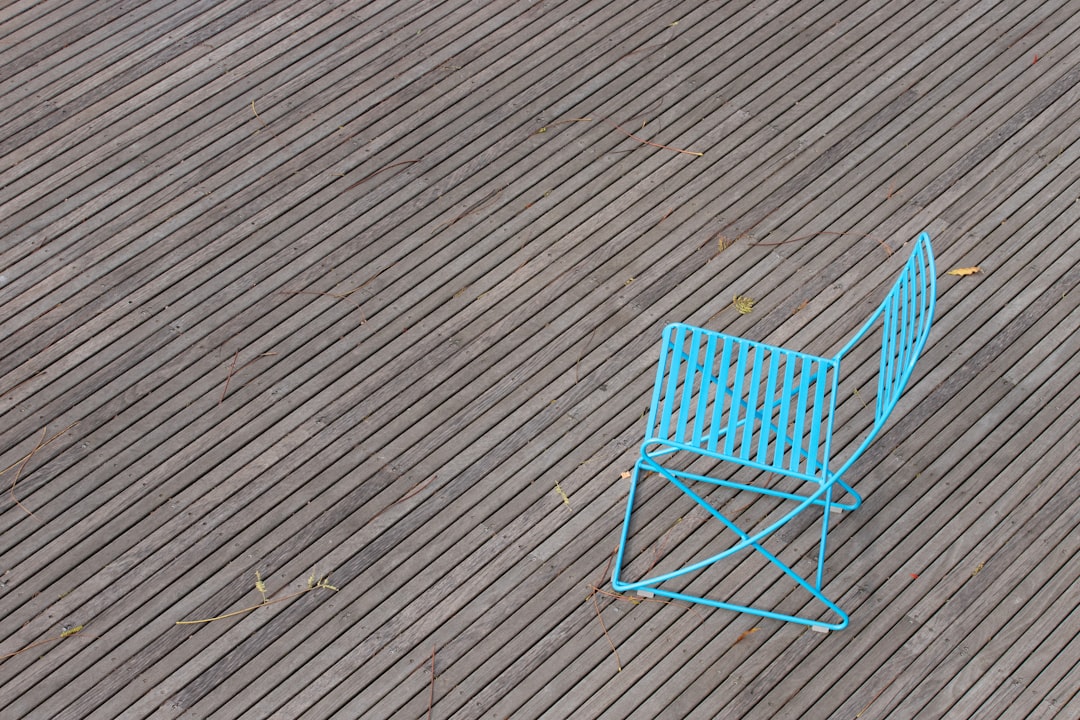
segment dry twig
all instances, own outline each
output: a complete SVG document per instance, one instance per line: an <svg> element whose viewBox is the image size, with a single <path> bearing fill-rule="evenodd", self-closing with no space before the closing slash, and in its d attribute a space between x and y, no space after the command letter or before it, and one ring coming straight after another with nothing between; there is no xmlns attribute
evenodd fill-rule
<svg viewBox="0 0 1080 720"><path fill-rule="evenodd" d="M277 352L268 352L259 354L239 367L236 365L238 358L239 350L237 350L230 365L222 392L218 404L220 407L226 396L231 380L235 374L243 370L257 360L264 357L276 356Z"/></svg>
<svg viewBox="0 0 1080 720"><path fill-rule="evenodd" d="M239 350L236 350L228 371L226 378L218 404L220 406L224 400L232 377L235 371L239 353Z"/></svg>
<svg viewBox="0 0 1080 720"><path fill-rule="evenodd" d="M327 589L336 592L340 589L327 583L329 576L316 580L314 573L308 580L308 586L301 590L279 598L267 599L265 593L265 587L262 583L260 574L256 572L256 589L262 594L263 600L258 604L217 616L201 619L176 621L175 625L188 625L208 623L245 614L266 606L288 601L317 589Z"/></svg>
<svg viewBox="0 0 1080 720"><path fill-rule="evenodd" d="M17 498L15 492L16 485L28 463L38 451L52 442L65 433L78 422L76 421L46 440L47 426L43 427L40 440L37 444L27 455L0 471L0 475L14 468L18 468L10 486L9 493L14 503L28 514L36 519L41 520L37 516L22 503Z"/></svg>
<svg viewBox="0 0 1080 720"><path fill-rule="evenodd" d="M251 107L254 117L261 123L263 127L268 127L267 123L261 118L258 113L255 106L255 101L253 98L251 102Z"/></svg>
<svg viewBox="0 0 1080 720"><path fill-rule="evenodd" d="M598 619L601 625L602 631L610 646L616 661L618 671L621 672L622 668L621 660L616 647L609 633L603 620L600 606L596 598L597 594L601 593L597 585L590 585L591 591L588 597L592 602ZM603 582L603 577L607 576L614 558L616 551L613 551L609 556L602 578L600 582Z"/></svg>
<svg viewBox="0 0 1080 720"><path fill-rule="evenodd" d="M417 160L406 160L393 163L385 166L373 172L346 188L346 191L350 190L369 180L379 174L387 170L404 165L408 165L419 162L418 158Z"/></svg>
<svg viewBox="0 0 1080 720"><path fill-rule="evenodd" d="M502 192L506 186L504 186L493 191L486 196L463 213L450 220L443 223L437 229L439 230L452 225L468 216L482 211L497 201Z"/></svg>
<svg viewBox="0 0 1080 720"><path fill-rule="evenodd" d="M357 309L361 316L360 325L366 324L366 316L361 306L349 296L363 289L364 284L343 293L337 293L302 290L284 290L280 291L281 294L290 295L310 295L326 297L347 301Z"/></svg>
<svg viewBox="0 0 1080 720"><path fill-rule="evenodd" d="M616 123L607 118L603 120L631 138L643 144L651 146L697 157L702 157L704 153L695 151L678 148L653 142L640 137L626 130Z"/></svg>
<svg viewBox="0 0 1080 720"><path fill-rule="evenodd" d="M418 482L401 497L387 505L375 513L366 523L372 522L389 509L413 497L421 492L437 478L437 474Z"/></svg>
<svg viewBox="0 0 1080 720"><path fill-rule="evenodd" d="M817 236L824 235L840 237L841 236L854 235L860 238L865 238L874 240L880 245L887 255L892 255L893 251L884 241L872 235L852 232L826 231L819 231L777 242L759 242L751 243L751 245L762 246L777 246L809 239Z"/></svg>
<svg viewBox="0 0 1080 720"><path fill-rule="evenodd" d="M0 656L0 662L16 656L38 647L65 639L82 633L84 626L80 625L63 631L60 635L37 641L15 651ZM97 640L97 636L85 635L81 636Z"/></svg>

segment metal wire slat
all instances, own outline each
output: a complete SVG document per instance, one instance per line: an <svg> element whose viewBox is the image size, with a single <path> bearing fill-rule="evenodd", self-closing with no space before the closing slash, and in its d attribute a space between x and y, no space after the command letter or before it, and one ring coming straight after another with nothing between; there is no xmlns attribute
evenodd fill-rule
<svg viewBox="0 0 1080 720"><path fill-rule="evenodd" d="M714 360L717 337L711 333L706 340L705 356L702 363L700 375L701 379L701 384L695 417L692 441L694 445L701 446L705 438L704 431L705 422L711 402L715 402L717 395L722 395L722 389L711 374Z"/></svg>
<svg viewBox="0 0 1080 720"><path fill-rule="evenodd" d="M726 409L733 403L725 387L717 391L717 401L714 406L710 427L709 437L707 446L709 451L716 452L719 438L719 429ZM724 383L730 372L730 363L733 340L729 337L724 337L720 361L718 365L716 374L718 385Z"/></svg>
<svg viewBox="0 0 1080 720"><path fill-rule="evenodd" d="M658 439L665 440L671 439L669 431L671 423L672 405L670 399L674 397L678 387L678 368L681 363L679 350L682 346L686 328L682 326L674 326L671 330L672 337L665 338L664 347L662 351L667 356L662 358L661 371L667 370L666 375L667 379L657 432ZM658 396L654 399L654 403L659 400Z"/></svg>
<svg viewBox="0 0 1080 720"><path fill-rule="evenodd" d="M693 407L694 391L700 374L697 370L696 365L701 334L693 331L690 337L690 349L685 353L680 352L679 357L680 362L677 366L677 373L682 379L682 390L681 397L678 403L679 411L676 438L677 442L687 443L686 432L687 424Z"/></svg>
<svg viewBox="0 0 1080 720"><path fill-rule="evenodd" d="M800 363L799 384L796 406L796 414L793 420L793 427L791 439L791 451L789 463L789 469L795 472L800 472L801 457L806 454L803 448L803 440L807 411L807 402L810 380L812 376L807 365L811 363L811 359L800 355L799 359Z"/></svg>
<svg viewBox="0 0 1080 720"><path fill-rule="evenodd" d="M751 448L755 430L759 423L755 422L761 415L761 409L758 405L758 396L761 384L761 376L764 353L763 348L755 347L754 349L751 370L751 375L746 402L746 413L742 436L742 441L739 454L741 458L751 460Z"/></svg>
<svg viewBox="0 0 1080 720"><path fill-rule="evenodd" d="M767 461L767 453L772 433L773 410L775 406L776 390L776 383L781 353L769 349L769 369L767 375L765 394L762 403L761 428L759 435L758 450L755 461L764 465Z"/></svg>
<svg viewBox="0 0 1080 720"><path fill-rule="evenodd" d="M739 342L735 372L732 379L733 383L730 389L731 395L731 403L725 432L724 453L729 456L734 454L735 439L741 413L740 410L745 404L742 397L748 348L746 342Z"/></svg>
<svg viewBox="0 0 1080 720"><path fill-rule="evenodd" d="M795 360L793 359L794 353L787 351L783 351L784 369L784 375L780 395L780 410L777 422L777 428L772 466L778 468L784 468L785 442L788 425L788 419L792 386L794 381Z"/></svg>

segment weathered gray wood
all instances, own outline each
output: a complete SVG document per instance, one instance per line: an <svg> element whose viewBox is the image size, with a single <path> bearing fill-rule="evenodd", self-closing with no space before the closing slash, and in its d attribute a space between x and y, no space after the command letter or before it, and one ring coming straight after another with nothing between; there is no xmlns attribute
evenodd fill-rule
<svg viewBox="0 0 1080 720"><path fill-rule="evenodd" d="M21 462L42 435L76 424L29 459L0 514L0 655L82 624L82 632L3 660L0 712L82 718L196 716L461 717L835 716L1069 714L1077 664L1069 541L1078 430L1076 220L1078 13L1064 1L870 6L855 2L503 3L418 1L407 3L145 3L98 12L86 2L17 4L0 21L4 122L0 130L0 338L0 468ZM900 244L924 228L933 235L941 269L980 264L982 275L942 278L934 335L893 423L853 471L867 504L834 524L826 581L853 615L852 628L827 636L721 611L628 601L603 594L648 395L660 326L681 319L821 353L837 348L902 262ZM643 566L661 543L671 558L700 552L723 539L659 485L644 492L639 528ZM750 558L696 583L796 610L804 601ZM839 411L841 451L859 434L875 359L868 350L854 355ZM272 594L304 589L312 571L338 585L204 626L173 625L257 603L256 569ZM778 532L778 550L801 567L815 540L807 521ZM758 300L746 317L731 309L733 293ZM767 500L743 511L764 520L779 510Z"/></svg>

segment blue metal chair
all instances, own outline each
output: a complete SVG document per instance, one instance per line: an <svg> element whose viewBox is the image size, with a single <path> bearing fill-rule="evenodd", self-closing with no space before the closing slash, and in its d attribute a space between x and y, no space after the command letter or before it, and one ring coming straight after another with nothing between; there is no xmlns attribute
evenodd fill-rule
<svg viewBox="0 0 1080 720"><path fill-rule="evenodd" d="M613 588L618 592L639 591L804 624L823 631L846 628L850 617L822 592L827 535L831 512L858 508L862 498L841 478L885 425L904 388L928 337L936 300L936 278L930 238L922 232L897 281L872 316L834 357L820 357L682 324L669 325L664 331L646 435L630 479L629 496L612 577ZM663 476L737 536L723 551L675 570L632 581L622 580L636 492L643 472ZM663 584L701 570L752 547L841 618L834 623L696 595L687 591L667 589ZM881 347L873 425L868 434L840 466L833 470L830 455L841 360L875 328L880 328ZM812 510L821 514L816 574L812 584L762 545L764 540L798 515ZM692 488L718 486L768 495L794 507L763 528L748 532ZM780 476L799 480L788 489L762 486L759 478ZM690 472L704 460L733 472ZM734 479L748 473L755 474L752 479Z"/></svg>

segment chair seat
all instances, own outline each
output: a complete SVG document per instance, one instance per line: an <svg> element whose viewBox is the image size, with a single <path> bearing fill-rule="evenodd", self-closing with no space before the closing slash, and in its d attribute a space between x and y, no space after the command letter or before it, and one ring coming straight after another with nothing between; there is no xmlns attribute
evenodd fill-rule
<svg viewBox="0 0 1080 720"><path fill-rule="evenodd" d="M826 481L837 373L835 359L819 357L684 324L673 324L665 328L661 352L661 363L642 452L652 457L682 449L767 471L819 482Z"/></svg>

